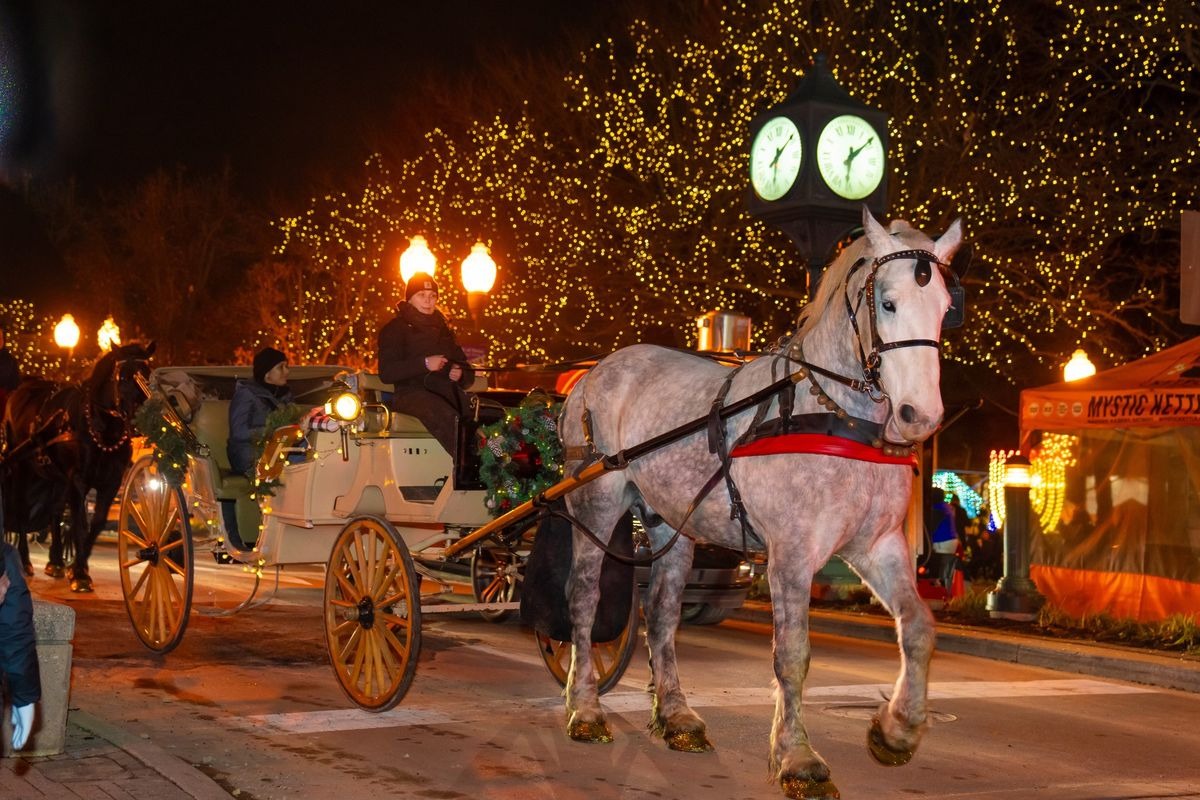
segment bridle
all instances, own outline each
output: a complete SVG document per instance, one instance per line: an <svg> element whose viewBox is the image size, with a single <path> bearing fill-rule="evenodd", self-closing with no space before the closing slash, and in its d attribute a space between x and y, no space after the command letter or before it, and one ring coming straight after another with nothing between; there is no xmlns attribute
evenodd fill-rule
<svg viewBox="0 0 1200 800"><path fill-rule="evenodd" d="M144 393L142 382L137 380L140 370L140 365L148 363L148 359L131 356L115 360L109 382L112 386L112 407L100 405L96 396L96 386L89 387L88 396L83 404L86 428L89 436L97 447L105 453L113 453L128 442L132 435L131 421L121 407L121 399L120 386L123 380L122 372L128 362L137 362L139 366L134 369L134 385ZM93 418L93 406L98 406L106 417L119 421L121 428L121 434L115 442L104 442Z"/></svg>
<svg viewBox="0 0 1200 800"><path fill-rule="evenodd" d="M879 334L875 296L876 275L882 265L898 259L915 259L914 278L919 286L929 285L934 264L940 270L952 296L952 306L943 322L943 327L961 317L962 291L956 275L934 253L921 249L907 249L878 256L871 262L870 271L855 297L851 300L850 279L868 262L865 257L855 262L847 272L841 290L848 319L855 334L857 354L861 369L862 378L851 378L807 361L804 356L802 339L797 335L780 355L799 365L801 376L810 381L810 393L816 396L817 402L841 418L849 416L817 383L816 374L834 380L857 392L865 394L876 403L887 403L887 420L893 417L892 400L879 379L883 353L902 348L928 346L940 351L941 342L931 339L908 339L884 342ZM865 338L859 324L859 313L865 300L868 310L867 322L871 349L866 351L863 344ZM913 443L906 441L897 442L883 438L875 445L887 451L909 450ZM952 284L957 292L949 289Z"/></svg>

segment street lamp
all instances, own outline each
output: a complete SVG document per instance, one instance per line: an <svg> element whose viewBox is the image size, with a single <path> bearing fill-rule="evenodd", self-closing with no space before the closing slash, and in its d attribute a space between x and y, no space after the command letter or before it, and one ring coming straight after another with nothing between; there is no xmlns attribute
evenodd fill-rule
<svg viewBox="0 0 1200 800"><path fill-rule="evenodd" d="M1092 376L1096 373L1096 366L1090 361L1084 349L1080 348L1075 350L1063 370L1064 380L1069 382Z"/></svg>
<svg viewBox="0 0 1200 800"><path fill-rule="evenodd" d="M497 275L497 265L490 255L488 247L481 242L476 242L470 253L463 261L461 267L461 278L468 295L468 305L471 316L477 328L481 327L483 312L487 299L487 295L494 285Z"/></svg>
<svg viewBox="0 0 1200 800"><path fill-rule="evenodd" d="M115 323L111 315L106 318L104 322L98 330L97 338L100 349L102 353L107 353L115 346L121 346L120 332L119 328Z"/></svg>
<svg viewBox="0 0 1200 800"><path fill-rule="evenodd" d="M401 279L406 286L414 274L423 273L433 276L437 265L437 259L431 251L424 236L416 235L411 238L409 247L400 255L399 268Z"/></svg>
<svg viewBox="0 0 1200 800"><path fill-rule="evenodd" d="M1029 576L1030 544L1029 540L1031 467L1029 459L1016 452L1006 460L1004 478L1004 495L1006 516L1003 533L1004 540L1003 575L992 592L987 595L986 606L991 617L1028 621L1035 618L1045 600Z"/></svg>
<svg viewBox="0 0 1200 800"><path fill-rule="evenodd" d="M54 340L57 345L68 351L64 372L68 369L73 356L73 351L79 342L80 330L72 315L67 312L54 327Z"/></svg>

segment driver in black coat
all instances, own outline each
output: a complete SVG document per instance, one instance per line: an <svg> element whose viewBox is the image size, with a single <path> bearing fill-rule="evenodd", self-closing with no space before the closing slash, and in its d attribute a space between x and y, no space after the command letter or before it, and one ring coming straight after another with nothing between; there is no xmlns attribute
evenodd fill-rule
<svg viewBox="0 0 1200 800"><path fill-rule="evenodd" d="M417 272L406 284L406 301L398 306L397 315L379 331L379 372L382 382L395 385L391 409L419 418L452 457L457 456L456 421L469 416L470 402L464 389L474 383L475 373L443 315L437 308L438 287L432 276Z"/></svg>

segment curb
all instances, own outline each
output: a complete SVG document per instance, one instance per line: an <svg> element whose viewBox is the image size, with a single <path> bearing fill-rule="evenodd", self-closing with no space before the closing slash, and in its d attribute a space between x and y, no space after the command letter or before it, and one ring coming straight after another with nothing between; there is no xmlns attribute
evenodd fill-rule
<svg viewBox="0 0 1200 800"><path fill-rule="evenodd" d="M107 722L77 709L71 709L69 713L71 723L84 730L111 743L156 772L179 789L197 800L229 800L231 795L210 778L188 763L147 740L129 733Z"/></svg>
<svg viewBox="0 0 1200 800"><path fill-rule="evenodd" d="M985 632L940 622L937 627L937 650L1042 668L1151 685L1200 694L1200 662L1174 655L1135 651L1104 644L1075 640L1046 640L1021 634ZM895 629L892 620L865 615L824 610L810 610L810 632L895 643ZM770 624L772 617L770 604L748 603L730 614L730 618Z"/></svg>

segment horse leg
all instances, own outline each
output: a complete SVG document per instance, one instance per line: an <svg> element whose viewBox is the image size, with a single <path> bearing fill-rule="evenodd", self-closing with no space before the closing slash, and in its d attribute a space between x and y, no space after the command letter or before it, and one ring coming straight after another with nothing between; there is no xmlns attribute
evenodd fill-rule
<svg viewBox="0 0 1200 800"><path fill-rule="evenodd" d="M651 682L648 689L652 694L652 710L649 730L662 736L671 749L686 752L705 752L714 749L706 736L706 724L689 706L680 687L675 646L675 635L680 622L682 592L687 580L694 549L693 541L683 536L652 567L648 594L644 608L647 625L647 642L650 655ZM665 524L648 531L653 548L661 546L674 532Z"/></svg>
<svg viewBox="0 0 1200 800"><path fill-rule="evenodd" d="M928 672L936 638L933 615L917 593L907 542L900 531L878 539L864 557L847 556L852 565L895 619L900 643L900 670L890 701L881 707L873 719L868 736L868 747L872 756L882 765L895 766L906 764L911 758L927 726L927 692Z"/></svg>
<svg viewBox="0 0 1200 800"><path fill-rule="evenodd" d="M44 570L46 575L56 578L62 578L66 572L65 568L63 522L66 504L65 498L57 504L57 513L52 513L51 521L47 531L50 541L49 557Z"/></svg>
<svg viewBox="0 0 1200 800"><path fill-rule="evenodd" d="M812 747L803 721L802 692L810 663L809 608L813 566L807 556L797 550L790 552L772 552L768 565L768 579L772 601L774 633L773 650L776 681L776 703L771 736L770 770L788 798L835 798L841 796L831 780L829 766Z"/></svg>
<svg viewBox="0 0 1200 800"><path fill-rule="evenodd" d="M568 736L574 740L588 742L613 742L613 736L599 702L598 686L592 656L591 633L600 596L600 574L605 553L577 532L573 532L574 540L572 568L567 590L567 597L572 625L572 659L565 691L568 722L567 728ZM608 531L610 535L624 508L616 509L613 502L608 510L617 510L615 518L611 513L586 514L581 510L573 510L577 517L590 527L593 532Z"/></svg>
<svg viewBox="0 0 1200 800"><path fill-rule="evenodd" d="M86 507L86 489L73 485L68 493L68 501L71 505L71 535L75 550L75 556L71 571L70 588L72 592L87 593L95 591L89 571L88 562L94 537L87 522Z"/></svg>

